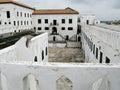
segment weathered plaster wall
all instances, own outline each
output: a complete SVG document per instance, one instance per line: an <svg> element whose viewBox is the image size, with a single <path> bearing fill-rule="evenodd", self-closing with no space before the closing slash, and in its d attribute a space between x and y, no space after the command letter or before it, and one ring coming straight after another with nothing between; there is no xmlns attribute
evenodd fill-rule
<svg viewBox="0 0 120 90"><path fill-rule="evenodd" d="M105 60L107 56L109 58L111 63L116 63L120 62L120 44L119 46L120 40L120 32L109 29L99 27L95 26L93 26L83 25L82 28L82 36L83 34L82 38L83 36L82 41L82 46L84 47L82 47L85 52L85 55L86 61L91 62L100 62L100 52L104 53L103 54L102 61L102 63L104 63L107 61ZM98 58L96 58L96 48L98 48ZM92 45L95 45L95 54L93 54L93 50L94 46ZM85 34L86 35L88 39L87 40L86 42L85 38ZM92 52L90 48L90 46L92 48Z"/></svg>
<svg viewBox="0 0 120 90"><path fill-rule="evenodd" d="M27 61L34 62L35 58L36 55L37 59L37 62L46 61L44 62L48 61L48 35L47 33L43 33L43 34L37 36L30 39L29 38L29 36L26 37L21 38L18 42L17 41L15 45L14 45L1 50L0 51L0 61L3 61L1 62L5 61L9 62L10 61L24 61L22 62ZM28 39L28 44L27 41L27 37L28 37L29 41ZM43 50L43 54L42 56L42 52ZM44 57L43 59L41 58ZM46 49L47 47L47 51ZM47 56L46 54L47 52Z"/></svg>
<svg viewBox="0 0 120 90"><path fill-rule="evenodd" d="M72 85L73 90L92 90L94 83L101 78L102 78L106 77L108 81L109 79L110 85L110 90L119 90L120 88L120 79L119 81L120 75L120 66L119 64L111 65L107 65L83 64L69 64L51 63L47 63L41 64L43 63L38 64L30 63L22 64L24 63L13 64L15 63L8 64L4 63L0 63L0 69L1 71L5 76L7 80L8 86L8 90L24 90L23 87L23 79L27 76L32 75L32 79L29 78L30 82L29 83L33 80L38 80L39 84L39 89L37 90L58 90L60 89L56 89L57 81L60 80L61 77L66 77L68 81L66 82L71 82L71 83L67 85ZM107 90L106 87L103 86L103 90ZM34 82L33 85L35 84ZM59 84L61 85L60 82ZM34 89L29 89L32 90Z"/></svg>

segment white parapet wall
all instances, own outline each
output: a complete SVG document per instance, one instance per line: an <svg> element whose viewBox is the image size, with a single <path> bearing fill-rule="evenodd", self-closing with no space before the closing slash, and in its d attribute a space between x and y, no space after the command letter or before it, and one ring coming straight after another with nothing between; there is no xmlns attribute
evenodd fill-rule
<svg viewBox="0 0 120 90"><path fill-rule="evenodd" d="M119 31L108 28L105 28L101 26L103 25L99 26L95 26L83 25L82 28L82 36L83 34L82 38L83 36L82 41L82 46L84 47L82 47L85 53L85 57L87 62L96 62L100 63L98 62L103 63L119 63L120 61L120 34L119 30L117 30Z"/></svg>
<svg viewBox="0 0 120 90"><path fill-rule="evenodd" d="M33 37L31 36L27 36L23 37L12 46L8 47L4 49L0 50L0 62L4 62L8 61L6 62L13 61L21 61L19 62L23 61L22 62L26 61L31 62L47 62L48 60L48 34L46 33L42 33L44 34L41 34L37 36Z"/></svg>
<svg viewBox="0 0 120 90"><path fill-rule="evenodd" d="M19 63L15 62L18 64L12 63L0 63L0 70L4 75L6 79L8 86L8 90L28 90L28 88L31 90L61 90L60 88L62 88L62 90L118 90L120 89L120 79L119 81L120 75L120 64L107 65L95 64L76 64L70 63L72 64L52 63L42 63L38 64L32 63ZM32 81L32 86L31 84ZM104 83L105 85L102 84ZM25 86L26 85L28 86ZM36 86L38 87L35 87Z"/></svg>

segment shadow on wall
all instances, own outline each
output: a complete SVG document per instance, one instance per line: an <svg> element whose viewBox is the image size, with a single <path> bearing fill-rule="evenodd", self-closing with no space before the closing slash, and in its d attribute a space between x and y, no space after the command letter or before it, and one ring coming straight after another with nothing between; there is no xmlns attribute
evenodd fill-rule
<svg viewBox="0 0 120 90"><path fill-rule="evenodd" d="M40 90L39 87L39 82L35 77L34 75L30 74L26 76L23 78L23 90Z"/></svg>
<svg viewBox="0 0 120 90"><path fill-rule="evenodd" d="M102 76L104 77L100 78L94 82L92 86L92 90L111 90L111 84L107 77L108 76Z"/></svg>
<svg viewBox="0 0 120 90"><path fill-rule="evenodd" d="M7 80L5 76L0 72L0 90L8 90L7 84Z"/></svg>
<svg viewBox="0 0 120 90"><path fill-rule="evenodd" d="M56 82L56 90L73 90L73 85L72 81L68 78L64 76L61 76Z"/></svg>

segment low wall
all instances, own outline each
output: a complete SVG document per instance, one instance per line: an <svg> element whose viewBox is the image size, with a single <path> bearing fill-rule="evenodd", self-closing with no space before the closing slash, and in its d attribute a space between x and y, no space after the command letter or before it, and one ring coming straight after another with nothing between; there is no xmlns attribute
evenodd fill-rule
<svg viewBox="0 0 120 90"><path fill-rule="evenodd" d="M64 90L98 90L100 86L102 89L99 90L101 90L119 90L120 88L120 64L110 65L105 65L97 64L99 65L93 64L76 64L70 63L72 64L52 63L38 63L40 64L34 63L18 63L17 61L17 64L11 63L0 63L0 71L4 76L6 79L8 85L7 86L8 90L29 90L26 88L30 88L30 90L39 90L63 90L58 88L68 88ZM107 87L101 84L102 81L107 82L105 81L109 81ZM27 86L24 85L25 82ZM105 89L108 88L110 89ZM100 79L101 78L103 79ZM38 87L35 87L36 86Z"/></svg>
<svg viewBox="0 0 120 90"><path fill-rule="evenodd" d="M81 43L79 42L75 42L67 41L67 47L74 48L81 48Z"/></svg>

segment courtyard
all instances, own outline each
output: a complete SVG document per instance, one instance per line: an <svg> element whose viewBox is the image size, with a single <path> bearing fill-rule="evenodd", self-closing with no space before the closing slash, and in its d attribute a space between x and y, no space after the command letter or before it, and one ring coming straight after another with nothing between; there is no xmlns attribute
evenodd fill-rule
<svg viewBox="0 0 120 90"><path fill-rule="evenodd" d="M64 63L68 62L66 63L71 62L84 62L84 57L81 49L79 48L69 48L63 47L65 48L53 47L49 47L49 62L63 62L61 63L66 62Z"/></svg>

